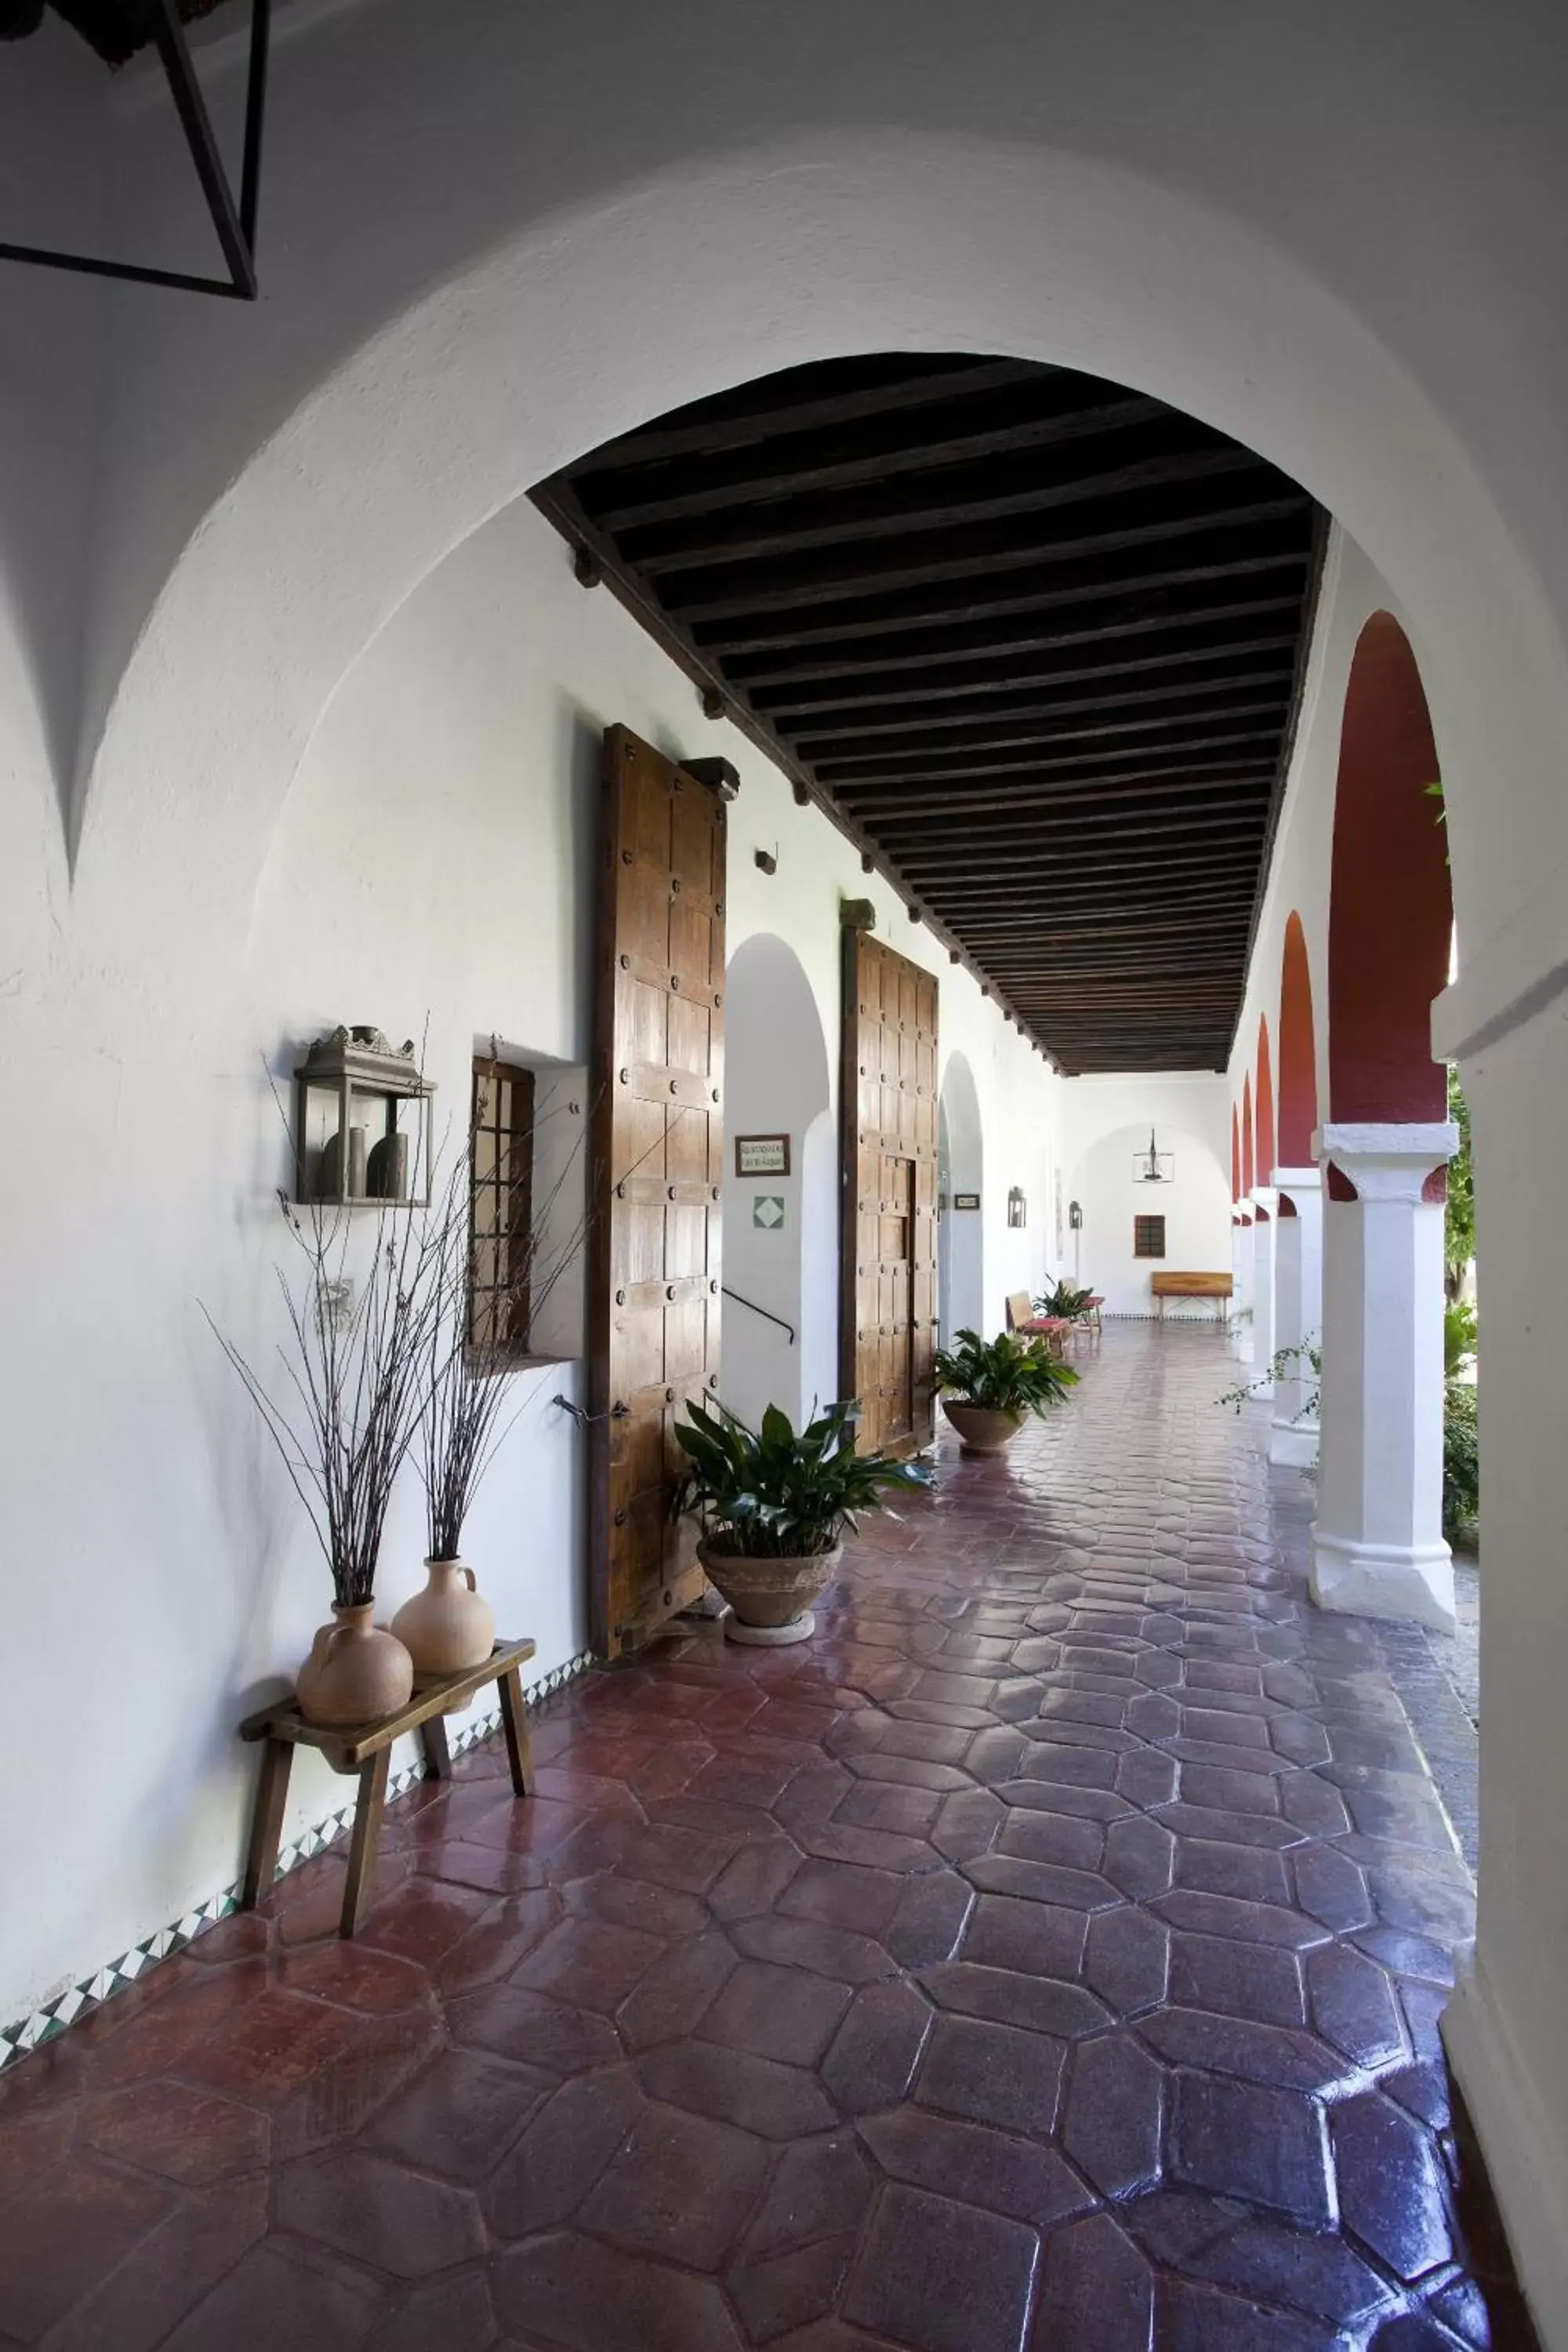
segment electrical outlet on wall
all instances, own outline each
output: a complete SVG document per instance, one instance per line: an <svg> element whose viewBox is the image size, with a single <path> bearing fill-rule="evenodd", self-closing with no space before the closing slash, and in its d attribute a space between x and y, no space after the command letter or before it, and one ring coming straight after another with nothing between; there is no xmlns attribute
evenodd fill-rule
<svg viewBox="0 0 1568 2352"><path fill-rule="evenodd" d="M351 1276L321 1281L318 1292L318 1315L322 1332L344 1332L353 1322L354 1301L354 1283Z"/></svg>

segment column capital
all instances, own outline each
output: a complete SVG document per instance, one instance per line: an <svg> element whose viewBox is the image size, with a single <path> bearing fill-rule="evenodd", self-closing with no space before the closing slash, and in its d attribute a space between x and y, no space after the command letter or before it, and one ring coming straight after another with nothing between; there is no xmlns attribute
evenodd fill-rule
<svg viewBox="0 0 1568 2352"><path fill-rule="evenodd" d="M1247 1198L1270 1219L1278 1213L1278 1189L1273 1184L1255 1186Z"/></svg>
<svg viewBox="0 0 1568 2352"><path fill-rule="evenodd" d="M1325 1124L1314 1138L1321 1161L1337 1166L1363 1201L1418 1202L1427 1176L1455 1156L1461 1141L1457 1125L1447 1122L1406 1123L1354 1123Z"/></svg>
<svg viewBox="0 0 1568 2352"><path fill-rule="evenodd" d="M1294 1167L1278 1166L1274 1171L1276 1192L1292 1195L1301 1192L1314 1192L1321 1190L1322 1175L1321 1167L1314 1165L1310 1167Z"/></svg>

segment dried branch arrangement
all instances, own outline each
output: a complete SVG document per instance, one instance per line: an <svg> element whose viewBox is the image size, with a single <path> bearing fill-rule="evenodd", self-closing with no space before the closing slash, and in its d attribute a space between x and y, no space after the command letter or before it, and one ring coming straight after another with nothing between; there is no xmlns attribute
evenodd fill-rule
<svg viewBox="0 0 1568 2352"><path fill-rule="evenodd" d="M281 1403L237 1348L206 1315L209 1325L253 1401L306 1510L330 1570L339 1607L371 1601L383 1533L395 1482L419 1427L428 1333L438 1311L438 1266L426 1228L405 1213L381 1213L366 1272L356 1281L359 1255L349 1247L356 1227L349 1211L331 1203L298 1207L279 1192L280 1210L304 1265L302 1279L277 1269L289 1337L279 1352L286 1378Z"/></svg>
<svg viewBox="0 0 1568 2352"><path fill-rule="evenodd" d="M527 1214L508 1214L506 1281L499 1314L487 1336L476 1336L471 1311L476 1242L472 1225L469 1169L467 1157L455 1168L432 1214L433 1309L425 1328L418 1464L425 1488L428 1557L435 1560L457 1559L468 1511L499 1446L532 1395L536 1381L520 1399L504 1376L528 1368L527 1336L585 1245L589 1219L586 1210L562 1232L561 1212L574 1182L579 1182L587 1121L553 1181L541 1199L533 1196L527 1173L519 1175L510 1200ZM534 1138L553 1119L572 1115L562 1106L535 1120Z"/></svg>

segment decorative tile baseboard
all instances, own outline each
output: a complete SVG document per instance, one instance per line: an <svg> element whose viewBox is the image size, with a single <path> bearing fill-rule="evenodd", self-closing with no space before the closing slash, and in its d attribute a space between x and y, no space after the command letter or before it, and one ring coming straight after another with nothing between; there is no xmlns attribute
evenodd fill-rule
<svg viewBox="0 0 1568 2352"><path fill-rule="evenodd" d="M237 1907L239 1887L237 1880L13 2025L0 2026L0 2072L145 1975L153 1966L176 1953ZM331 1845L352 1824L355 1806L352 1800L281 1849L277 1874L279 1878ZM535 1715L595 1663L592 1652L583 1652L524 1690L528 1712ZM448 1738L454 1758L498 1734L500 1726L499 1702L479 1713ZM400 1768L388 1780L388 1802L402 1795L423 1778L423 1765L418 1760Z"/></svg>

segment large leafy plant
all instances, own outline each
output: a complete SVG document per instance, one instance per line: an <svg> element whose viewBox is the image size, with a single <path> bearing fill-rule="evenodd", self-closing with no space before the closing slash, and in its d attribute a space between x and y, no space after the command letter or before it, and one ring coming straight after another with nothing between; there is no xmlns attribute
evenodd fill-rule
<svg viewBox="0 0 1568 2352"><path fill-rule="evenodd" d="M756 1432L721 1403L714 1411L693 1400L675 1433L690 1464L674 1498L676 1513L690 1512L701 1518L707 1540L721 1550L749 1557L787 1558L827 1551L869 1510L882 1507L885 1494L930 1485L932 1473L923 1465L855 1451L854 1404L836 1402L797 1434L788 1416L777 1407L768 1407Z"/></svg>
<svg viewBox="0 0 1568 2352"><path fill-rule="evenodd" d="M1089 1289L1078 1287L1059 1279L1055 1285L1034 1301L1036 1312L1042 1317L1077 1321L1089 1311L1095 1294Z"/></svg>
<svg viewBox="0 0 1568 2352"><path fill-rule="evenodd" d="M1040 1414L1062 1400L1079 1375L1026 1337L1005 1332L988 1341L968 1328L958 1331L955 1349L938 1350L933 1360L932 1377L938 1389L977 1407L1008 1412Z"/></svg>

